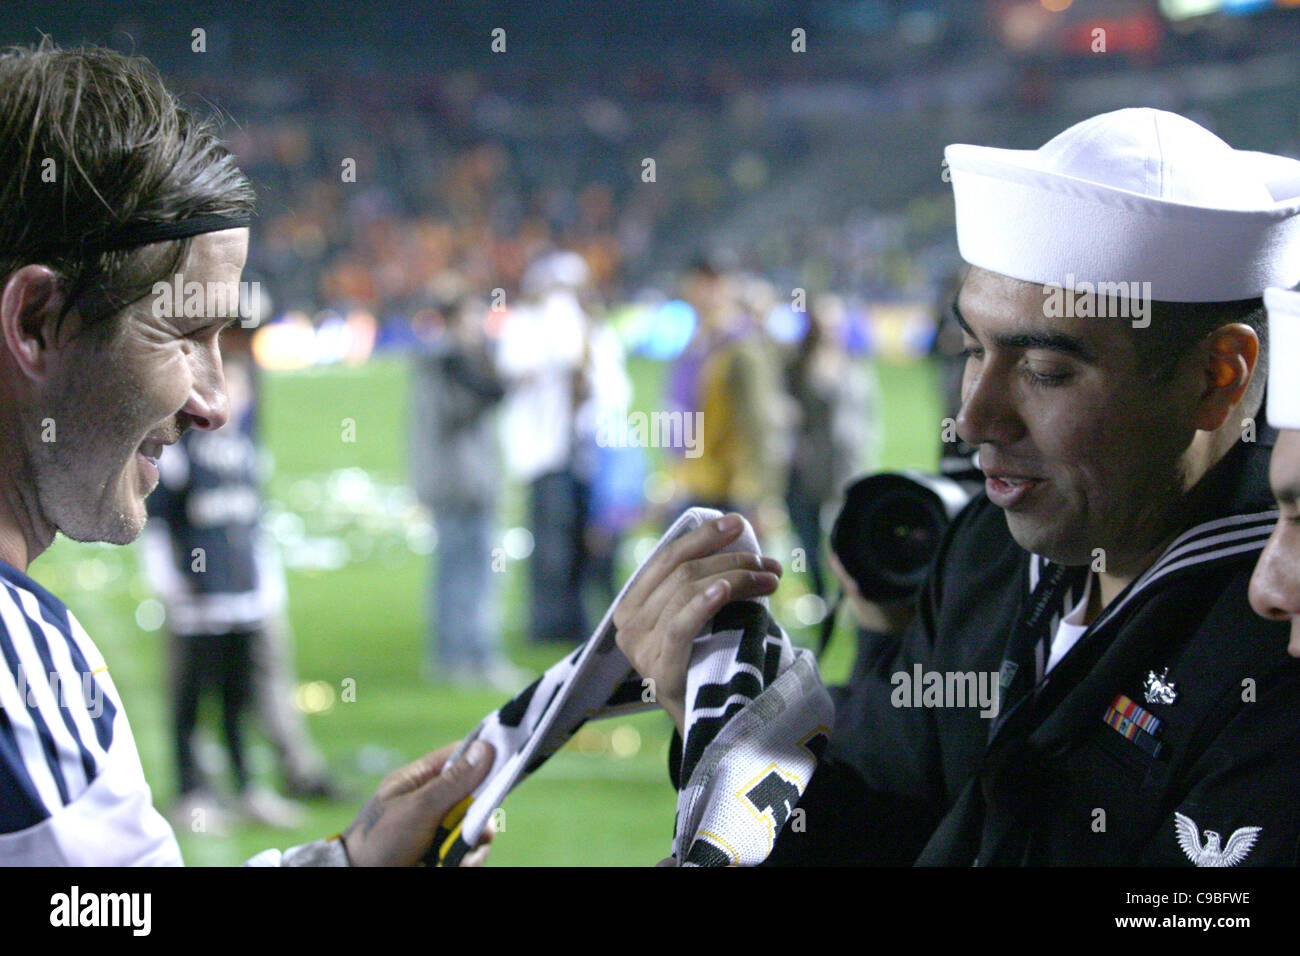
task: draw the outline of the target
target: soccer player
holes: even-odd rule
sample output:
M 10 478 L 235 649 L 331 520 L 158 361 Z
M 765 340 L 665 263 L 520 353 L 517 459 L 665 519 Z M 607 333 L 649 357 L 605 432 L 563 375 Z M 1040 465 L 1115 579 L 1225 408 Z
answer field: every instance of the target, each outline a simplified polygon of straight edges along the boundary
M 180 864 L 174 833 L 152 803 L 125 711 L 102 655 L 65 605 L 25 573 L 59 531 L 76 540 L 128 544 L 146 522 L 144 500 L 159 480 L 157 460 L 189 428 L 217 430 L 228 418 L 219 344 L 220 329 L 238 318 L 236 289 L 246 255 L 253 189 L 209 127 L 179 108 L 148 61 L 103 50 L 60 51 L 47 41 L 35 49 L 16 48 L 0 56 L 0 347 L 0 863 L 56 865 Z M 275 865 L 411 865 L 422 857 L 445 813 L 475 787 L 491 763 L 491 750 L 473 749 L 451 767 L 448 746 L 390 774 L 343 837 L 259 855 L 254 862 Z M 153 291 L 159 282 L 204 289 L 204 309 L 183 309 Z

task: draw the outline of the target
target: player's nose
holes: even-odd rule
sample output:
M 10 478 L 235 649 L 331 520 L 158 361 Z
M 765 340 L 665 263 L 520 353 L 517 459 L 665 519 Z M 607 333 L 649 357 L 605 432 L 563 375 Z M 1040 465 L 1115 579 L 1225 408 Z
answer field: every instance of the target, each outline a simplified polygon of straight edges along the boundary
M 214 344 L 209 348 L 204 350 L 204 354 L 196 364 L 190 396 L 183 410 L 193 426 L 207 430 L 216 430 L 225 425 L 229 417 L 229 405 L 219 347 Z

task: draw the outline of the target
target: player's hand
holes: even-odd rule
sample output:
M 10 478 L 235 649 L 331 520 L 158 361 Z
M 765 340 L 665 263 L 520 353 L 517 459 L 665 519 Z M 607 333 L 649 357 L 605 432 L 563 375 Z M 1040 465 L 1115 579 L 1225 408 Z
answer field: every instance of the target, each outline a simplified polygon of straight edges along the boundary
M 431 845 L 438 823 L 487 776 L 494 759 L 492 746 L 477 740 L 455 765 L 446 762 L 458 744 L 450 744 L 388 774 L 341 838 L 352 866 L 413 866 Z M 463 865 L 479 865 L 486 856 L 485 840 L 465 858 Z
M 731 514 L 705 524 L 673 542 L 652 559 L 618 605 L 613 616 L 617 644 L 639 674 L 653 681 L 653 690 L 657 699 L 684 735 L 684 696 L 692 641 L 711 617 L 728 602 L 770 594 L 777 589 L 782 568 L 778 561 L 748 552 L 716 553 L 738 537 L 744 525 L 739 515 Z

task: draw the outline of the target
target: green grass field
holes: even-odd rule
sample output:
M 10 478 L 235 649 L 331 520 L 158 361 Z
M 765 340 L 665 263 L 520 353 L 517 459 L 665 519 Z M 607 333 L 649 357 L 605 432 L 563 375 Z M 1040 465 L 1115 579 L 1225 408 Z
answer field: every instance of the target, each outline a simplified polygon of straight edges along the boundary
M 178 836 L 188 864 L 232 865 L 267 847 L 286 847 L 345 828 L 385 771 L 464 734 L 504 699 L 498 694 L 431 684 L 422 679 L 425 593 L 433 559 L 419 547 L 421 520 L 405 490 L 407 368 L 403 361 L 385 359 L 357 368 L 335 367 L 266 377 L 262 421 L 277 467 L 268 494 L 288 555 L 291 612 L 300 682 L 319 682 L 310 727 L 342 782 L 357 795 L 351 803 L 311 803 L 307 824 L 293 833 L 249 825 L 222 839 L 180 829 Z M 660 712 L 591 725 L 508 799 L 490 865 L 647 865 L 665 856 L 670 846 L 675 797 L 665 773 L 670 724 Z M 33 576 L 66 601 L 101 647 L 127 707 L 156 803 L 165 809 L 174 795 L 174 776 L 164 692 L 164 631 L 145 631 L 150 607 L 134 547 L 79 545 L 62 538 L 30 568 Z M 882 467 L 932 467 L 936 458 L 938 407 L 930 365 L 877 365 L 886 405 Z M 526 562 L 510 562 L 500 584 L 504 641 L 515 664 L 540 674 L 560 653 L 526 646 Z M 853 637 L 844 616 L 822 668 L 828 683 L 845 678 L 851 665 Z M 806 590 L 800 575 L 787 572 L 776 602 L 777 615 L 798 641 L 812 642 L 813 634 L 791 627 L 790 602 Z M 655 406 L 662 367 L 641 360 L 632 364 L 639 410 Z M 509 488 L 501 518 L 502 529 L 525 523 L 522 490 Z M 254 735 L 254 768 L 267 766 L 270 756 Z M 355 701 L 344 702 L 340 691 L 355 686 Z

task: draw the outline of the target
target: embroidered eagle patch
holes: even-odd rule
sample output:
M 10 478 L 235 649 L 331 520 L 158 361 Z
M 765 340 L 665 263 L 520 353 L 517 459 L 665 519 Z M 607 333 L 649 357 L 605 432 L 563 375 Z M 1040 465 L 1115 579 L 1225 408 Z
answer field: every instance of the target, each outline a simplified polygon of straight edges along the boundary
M 1195 866 L 1202 867 L 1224 867 L 1233 866 L 1243 861 L 1254 846 L 1262 828 L 1257 826 L 1242 827 L 1232 833 L 1225 846 L 1221 847 L 1219 832 L 1205 829 L 1205 844 L 1201 843 L 1199 826 L 1188 816 L 1175 812 L 1174 825 L 1178 842 L 1184 853 Z

